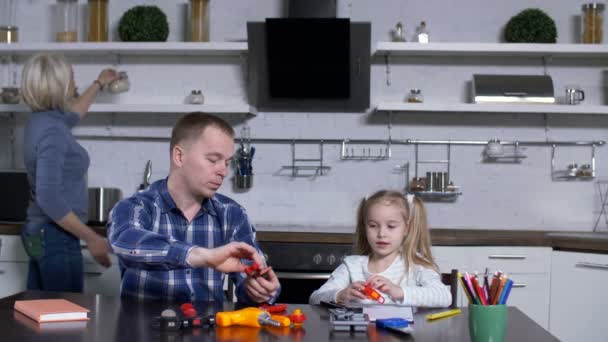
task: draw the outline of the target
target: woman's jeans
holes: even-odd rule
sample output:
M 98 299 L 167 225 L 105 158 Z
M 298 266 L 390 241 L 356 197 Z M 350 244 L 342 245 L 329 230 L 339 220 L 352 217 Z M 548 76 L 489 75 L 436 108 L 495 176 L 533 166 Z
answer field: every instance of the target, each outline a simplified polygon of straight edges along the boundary
M 30 258 L 27 285 L 27 290 L 61 291 L 70 292 L 82 292 L 84 279 L 83 261 L 79 239 L 52 222 L 38 222 L 28 221 L 22 228 L 21 236 L 26 252 Z

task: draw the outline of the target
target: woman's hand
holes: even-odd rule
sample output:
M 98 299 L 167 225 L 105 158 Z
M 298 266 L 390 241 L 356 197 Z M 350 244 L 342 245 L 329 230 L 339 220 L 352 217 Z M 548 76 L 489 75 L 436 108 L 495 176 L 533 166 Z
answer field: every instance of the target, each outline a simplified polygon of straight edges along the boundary
M 362 300 L 366 299 L 365 295 L 361 292 L 366 283 L 359 281 L 352 283 L 347 287 L 337 293 L 336 299 L 337 303 L 344 304 L 356 300 Z
M 103 87 L 107 86 L 110 83 L 119 78 L 118 73 L 115 69 L 109 68 L 102 70 L 97 79 L 101 85 Z
M 371 287 L 376 289 L 386 294 L 394 301 L 402 301 L 404 297 L 403 289 L 399 286 L 394 284 L 388 279 L 382 276 L 378 275 L 373 275 L 368 278 L 366 284 Z
M 106 239 L 100 236 L 96 236 L 88 241 L 86 241 L 88 249 L 91 255 L 92 255 L 96 262 L 106 267 L 111 267 L 111 261 L 109 255 L 110 247 Z

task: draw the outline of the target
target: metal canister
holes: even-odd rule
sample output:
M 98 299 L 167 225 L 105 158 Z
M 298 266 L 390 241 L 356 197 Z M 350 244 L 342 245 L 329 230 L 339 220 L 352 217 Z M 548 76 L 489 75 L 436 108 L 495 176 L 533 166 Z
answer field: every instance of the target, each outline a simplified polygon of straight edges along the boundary
M 432 191 L 433 187 L 433 182 L 432 173 L 430 172 L 426 172 L 426 176 L 425 189 L 427 191 Z

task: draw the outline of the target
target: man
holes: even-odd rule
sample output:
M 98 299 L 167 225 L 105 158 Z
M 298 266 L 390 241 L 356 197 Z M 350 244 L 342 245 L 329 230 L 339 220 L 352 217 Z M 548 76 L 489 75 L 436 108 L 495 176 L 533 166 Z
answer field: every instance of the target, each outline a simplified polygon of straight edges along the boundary
M 243 273 L 245 266 L 240 259 L 252 259 L 262 266 L 264 262 L 255 240 L 255 229 L 250 223 L 244 209 L 230 198 L 216 193 L 227 174 L 234 151 L 234 130 L 227 122 L 215 116 L 201 113 L 191 113 L 181 118 L 173 129 L 170 144 L 170 170 L 167 178 L 155 182 L 146 190 L 121 201 L 113 208 L 109 223 L 109 241 L 113 250 L 119 257 L 122 276 L 121 292 L 123 296 L 145 299 L 161 299 L 179 302 L 204 301 L 222 301 L 224 275 L 229 272 L 235 284 L 239 301 L 251 304 L 274 301 L 280 290 L 278 279 L 272 270 L 259 277 L 246 277 Z

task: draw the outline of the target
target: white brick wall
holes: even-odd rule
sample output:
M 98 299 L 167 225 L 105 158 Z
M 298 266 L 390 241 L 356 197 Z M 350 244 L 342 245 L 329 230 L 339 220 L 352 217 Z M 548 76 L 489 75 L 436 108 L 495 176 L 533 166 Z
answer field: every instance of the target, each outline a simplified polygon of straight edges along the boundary
M 527 148 L 528 158 L 520 164 L 481 164 L 481 147 L 454 146 L 452 152 L 452 178 L 465 192 L 454 204 L 432 203 L 428 205 L 431 224 L 436 227 L 516 229 L 520 228 L 589 231 L 595 221 L 599 198 L 594 182 L 551 182 L 550 177 L 550 148 Z M 259 145 L 254 163 L 254 187 L 248 192 L 235 192 L 229 179 L 220 191 L 243 204 L 254 222 L 268 224 L 328 225 L 351 231 L 358 199 L 380 188 L 403 188 L 404 176 L 393 171 L 394 165 L 414 160 L 414 147 L 395 145 L 392 160 L 379 162 L 340 162 L 338 146 L 325 146 L 326 164 L 332 167 L 329 175 L 315 178 L 290 178 L 287 171 L 279 172 L 281 166 L 290 164 L 290 147 L 286 145 Z M 500 39 L 502 28 L 510 17 L 526 7 L 542 7 L 557 22 L 560 44 L 577 42 L 576 18 L 584 1 L 557 2 L 543 1 L 495 1 L 469 0 L 457 1 L 338 0 L 339 16 L 372 23 L 372 47 L 377 41 L 388 40 L 388 32 L 399 21 L 403 21 L 409 39 L 417 22 L 427 20 L 432 41 L 459 42 L 494 42 Z M 245 60 L 238 57 L 223 58 L 213 57 L 122 57 L 118 68 L 129 72 L 132 88 L 128 93 L 114 97 L 102 96 L 98 102 L 152 103 L 181 102 L 190 89 L 201 88 L 208 103 L 243 102 L 246 96 L 242 71 Z M 542 115 L 476 114 L 436 114 L 402 115 L 395 114 L 393 137 L 399 139 L 480 139 L 499 138 L 505 140 L 607 140 L 608 117 L 576 116 L 549 116 L 547 130 Z M 411 88 L 422 88 L 426 102 L 467 102 L 472 73 L 543 74 L 541 58 L 510 58 L 412 57 L 392 59 L 390 87 L 386 85 L 384 61 L 376 57 L 372 66 L 372 102 L 401 100 Z M 256 117 L 228 116 L 238 131 L 245 121 L 255 138 L 386 138 L 386 116 L 355 113 L 259 113 Z M 126 195 L 134 191 L 141 182 L 146 160 L 153 160 L 152 180 L 164 177 L 168 170 L 168 144 L 160 142 L 81 141 L 91 155 L 90 186 L 118 186 Z M 246 21 L 280 15 L 282 0 L 213 0 L 211 4 L 211 38 L 216 41 L 246 39 Z M 75 132 L 79 134 L 103 134 L 109 130 L 115 134 L 168 136 L 177 116 L 172 114 L 92 114 Z M 551 62 L 547 70 L 553 78 L 557 95 L 561 95 L 566 84 L 580 84 L 588 94 L 585 104 L 604 104 L 602 71 L 608 68 L 607 60 L 557 60 Z M 19 24 L 21 41 L 49 41 L 52 36 L 51 0 L 20 1 Z M 145 1 L 160 5 L 171 19 L 171 41 L 183 39 L 186 1 Z M 115 63 L 114 58 L 87 58 L 73 59 L 77 83 L 83 87 L 95 77 L 101 67 Z M 570 162 L 587 163 L 590 150 L 568 148 L 557 151 L 557 166 L 564 167 Z M 124 10 L 143 1 L 110 1 L 113 30 Z M 608 148 L 598 148 L 598 174 L 602 177 L 607 172 Z M 441 157 L 437 148 L 421 147 L 422 158 Z M 298 147 L 297 152 L 313 153 L 315 146 Z M 26 119 L 22 114 L 16 124 L 18 135 Z M 0 129 L 3 133 L 11 123 L 2 120 Z M 6 152 L 10 149 L 6 138 L 1 139 Z M 20 155 L 21 149 L 18 143 L 15 152 Z M 86 1 L 80 0 L 84 12 Z

